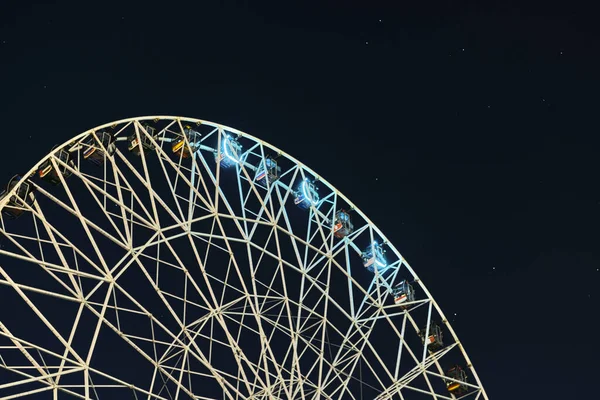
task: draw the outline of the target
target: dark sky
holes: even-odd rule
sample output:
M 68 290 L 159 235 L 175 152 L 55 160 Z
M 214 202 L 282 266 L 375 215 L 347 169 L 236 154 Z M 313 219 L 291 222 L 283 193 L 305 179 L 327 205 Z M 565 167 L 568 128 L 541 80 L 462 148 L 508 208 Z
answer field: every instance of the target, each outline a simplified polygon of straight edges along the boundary
M 55 145 L 89 128 L 121 118 L 159 114 L 188 116 L 223 123 L 261 138 L 303 161 L 349 197 L 379 226 L 417 271 L 447 315 L 455 315 L 453 324 L 492 399 L 532 399 L 593 398 L 597 390 L 597 344 L 600 272 L 600 204 L 597 120 L 600 63 L 599 32 L 588 9 L 505 1 L 483 7 L 475 2 L 434 1 L 422 6 L 401 7 L 388 2 L 258 2 L 206 1 L 192 8 L 169 2 L 146 2 L 128 5 L 105 2 L 2 2 L 0 13 L 0 73 L 2 153 L 0 179 L 7 181 L 14 173 L 26 171 Z

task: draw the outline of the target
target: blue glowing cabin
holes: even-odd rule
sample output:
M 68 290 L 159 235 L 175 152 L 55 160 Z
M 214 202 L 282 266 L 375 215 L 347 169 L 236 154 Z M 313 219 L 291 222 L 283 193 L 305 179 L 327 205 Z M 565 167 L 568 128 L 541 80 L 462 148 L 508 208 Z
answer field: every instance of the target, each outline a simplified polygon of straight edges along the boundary
M 25 211 L 25 204 L 32 206 L 34 201 L 34 188 L 27 180 L 20 185 L 15 194 L 11 196 L 7 204 L 3 209 L 3 212 L 8 218 L 15 219 L 22 215 Z M 19 175 L 15 175 L 10 180 L 5 190 L 0 193 L 0 199 L 4 198 L 17 184 L 20 180 L 24 179 Z
M 467 385 L 464 384 L 467 382 L 467 375 L 465 371 L 459 366 L 455 365 L 447 371 L 446 376 L 451 379 L 446 379 L 446 385 L 448 392 L 456 396 L 461 396 L 467 393 L 469 389 Z
M 179 137 L 173 141 L 172 148 L 172 152 L 178 157 L 185 158 L 189 158 L 199 147 L 199 143 L 201 135 L 199 132 L 192 130 L 190 126 L 184 126 L 184 135 Z M 189 147 L 186 143 L 186 139 L 189 144 Z
M 68 165 L 74 168 L 75 164 L 71 159 L 69 151 L 62 149 L 55 152 L 53 156 L 58 160 L 54 160 L 56 164 L 56 169 L 50 158 L 43 162 L 38 170 L 38 176 L 43 180 L 53 185 L 57 185 L 61 184 L 60 176 L 61 174 L 65 180 L 72 175 L 72 171 L 69 170 L 67 166 Z M 58 146 L 54 146 L 53 149 L 57 147 Z
M 429 325 L 429 332 L 426 332 L 426 329 L 421 330 L 419 333 L 423 344 L 427 346 L 429 351 L 434 352 L 444 347 L 443 338 L 443 333 L 439 325 L 433 322 Z
M 228 168 L 236 164 L 239 164 L 242 159 L 242 147 L 235 138 L 232 138 L 230 134 L 224 133 L 222 136 L 220 151 L 216 155 L 216 161 L 220 164 L 222 168 Z
M 103 131 L 96 133 L 96 137 L 92 134 L 91 134 L 81 142 L 82 150 L 82 155 L 84 159 L 96 165 L 100 166 L 104 164 L 106 156 L 110 156 L 115 153 L 116 148 L 114 141 L 114 137 L 108 132 Z
M 277 161 L 268 156 L 267 155 L 263 163 L 262 160 L 257 167 L 255 178 L 256 181 L 262 184 L 266 185 L 267 179 L 270 184 L 274 182 L 279 178 L 281 171 L 281 167 L 277 165 Z
M 340 210 L 336 212 L 334 221 L 334 225 L 333 230 L 335 237 L 339 238 L 343 238 L 349 235 L 353 232 L 353 225 L 347 212 L 343 210 Z
M 155 128 L 147 124 L 142 124 L 143 129 L 144 130 L 140 129 L 139 133 L 140 141 L 135 133 L 128 137 L 129 144 L 127 149 L 139 157 L 142 151 L 155 151 L 155 146 L 151 139 L 157 139 L 157 135 L 155 133 Z M 145 134 L 143 130 L 146 132 Z
M 371 272 L 375 273 L 375 271 L 382 271 L 387 266 L 387 262 L 384 255 L 385 251 L 380 244 L 379 245 L 375 240 L 368 248 L 363 251 L 362 255 L 362 259 L 364 267 Z
M 300 184 L 295 194 L 294 203 L 302 209 L 307 209 L 318 204 L 319 200 L 319 197 L 315 183 L 305 178 Z
M 415 293 L 413 288 L 407 280 L 403 280 L 393 287 L 392 292 L 395 304 L 400 305 L 411 302 L 415 301 Z

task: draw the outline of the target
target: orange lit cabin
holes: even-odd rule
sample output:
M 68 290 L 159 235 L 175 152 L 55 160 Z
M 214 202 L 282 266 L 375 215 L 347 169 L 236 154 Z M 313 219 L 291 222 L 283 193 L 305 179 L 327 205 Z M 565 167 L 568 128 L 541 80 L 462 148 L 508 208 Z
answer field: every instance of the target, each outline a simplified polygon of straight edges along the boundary
M 190 126 L 184 126 L 184 135 L 179 137 L 173 141 L 172 147 L 172 151 L 177 157 L 188 158 L 199 148 L 199 143 L 201 134 L 193 130 L 192 130 Z M 186 140 L 189 145 L 190 146 L 186 145 Z
M 57 185 L 61 184 L 60 176 L 61 174 L 65 180 L 72 175 L 72 171 L 67 166 L 74 168 L 75 164 L 71 158 L 70 153 L 64 149 L 60 149 L 53 154 L 50 158 L 43 162 L 38 170 L 38 176 L 43 180 L 53 185 Z M 52 157 L 56 158 L 53 163 Z M 57 147 L 58 146 L 54 146 L 53 149 Z
M 446 379 L 446 385 L 448 392 L 456 396 L 462 396 L 468 392 L 469 388 L 465 383 L 467 382 L 467 374 L 460 366 L 456 365 L 451 368 L 447 371 L 446 376 L 451 379 Z
M 16 191 L 14 195 L 11 196 L 8 202 L 2 211 L 5 215 L 11 219 L 15 219 L 22 215 L 26 210 L 25 206 L 32 206 L 35 200 L 34 197 L 34 186 L 27 180 L 23 181 L 23 177 L 19 175 L 15 175 L 10 180 L 5 190 L 0 193 L 0 199 L 4 198 L 20 181 L 22 181 Z

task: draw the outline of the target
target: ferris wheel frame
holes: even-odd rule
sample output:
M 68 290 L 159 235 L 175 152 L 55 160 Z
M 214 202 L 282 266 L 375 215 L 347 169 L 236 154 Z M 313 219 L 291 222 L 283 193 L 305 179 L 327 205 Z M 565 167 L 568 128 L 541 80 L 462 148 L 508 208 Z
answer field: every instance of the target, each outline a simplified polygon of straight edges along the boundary
M 211 127 L 217 136 L 217 146 L 210 146 L 202 142 L 190 143 L 184 138 L 194 161 L 196 152 L 201 152 L 214 155 L 217 166 L 213 179 L 218 182 L 223 169 L 232 165 L 251 182 L 253 173 L 257 172 L 259 166 L 247 162 L 248 150 L 240 154 L 241 150 L 234 141 L 233 136 L 251 141 L 261 148 L 263 165 L 267 156 L 263 149 L 268 149 L 270 153 L 286 159 L 295 165 L 301 177 L 300 191 L 308 201 L 308 207 L 311 213 L 321 224 L 331 226 L 338 203 L 342 203 L 354 214 L 364 221 L 362 229 L 368 229 L 371 236 L 370 246 L 372 250 L 374 266 L 372 280 L 359 307 L 355 309 L 355 301 L 352 297 L 354 292 L 349 289 L 350 309 L 346 316 L 358 323 L 364 323 L 369 320 L 369 316 L 363 317 L 361 310 L 374 288 L 382 286 L 387 289 L 381 297 L 387 296 L 392 289 L 388 281 L 395 279 L 387 279 L 384 275 L 394 277 L 401 265 L 413 276 L 413 284 L 417 285 L 423 297 L 410 303 L 427 306 L 427 320 L 425 324 L 424 337 L 429 337 L 433 312 L 437 313 L 445 330 L 449 333 L 453 341 L 452 347 L 459 350 L 471 375 L 474 379 L 474 383 L 464 383 L 473 390 L 468 395 L 476 393 L 476 399 L 488 399 L 479 377 L 457 335 L 440 307 L 415 271 L 381 230 L 350 200 L 325 179 L 300 161 L 276 147 L 254 136 L 230 127 L 204 120 L 181 117 L 160 115 L 124 119 L 101 125 L 80 134 L 55 148 L 24 175 L 24 179 L 9 190 L 0 201 L 0 210 L 4 210 L 19 190 L 20 185 L 39 171 L 41 166 L 49 163 L 57 170 L 62 170 L 76 176 L 80 175 L 79 169 L 56 157 L 57 152 L 75 152 L 80 150 L 84 140 L 92 135 L 98 139 L 97 134 L 113 127 L 124 127 L 113 134 L 117 142 L 127 140 L 127 136 L 120 136 L 120 132 L 132 124 L 135 126 L 137 145 L 141 151 L 142 171 L 139 176 L 150 176 L 143 145 L 147 144 L 155 149 L 168 142 L 165 136 L 159 137 L 160 133 L 146 131 L 142 123 L 154 121 L 170 121 L 184 131 L 183 124 Z M 393 398 L 396 394 L 402 396 L 401 392 L 420 371 L 416 370 L 411 374 L 405 374 L 404 380 L 399 379 L 380 394 L 377 399 Z M 448 380 L 438 362 L 443 354 L 436 358 L 428 357 L 428 348 L 425 344 L 421 356 L 421 372 L 434 364 L 438 365 L 439 378 Z M 387 251 L 393 254 L 397 261 L 387 265 L 379 264 L 375 254 L 374 246 L 385 246 Z M 275 186 L 281 187 L 288 194 L 296 192 L 298 188 L 289 187 L 280 180 L 271 181 L 267 177 L 265 185 L 268 192 Z M 327 189 L 328 194 L 322 198 L 316 197 L 311 193 L 306 192 L 308 183 Z M 388 318 L 398 315 L 404 314 L 406 310 L 396 309 L 392 305 L 386 307 L 385 314 L 376 318 Z M 360 258 L 365 250 L 347 238 L 343 238 L 346 248 L 353 249 Z M 190 210 L 172 210 L 173 217 L 192 215 Z M 318 207 L 326 201 L 333 201 L 328 212 L 321 212 Z M 0 267 L 0 274 L 4 278 L 1 283 L 10 285 L 10 276 Z M 45 218 L 36 204 L 29 206 L 25 203 L 24 208 L 40 213 L 41 219 Z M 58 174 L 59 184 L 68 189 L 65 176 Z M 331 251 L 340 251 L 344 246 L 334 244 L 331 236 Z M 152 210 L 148 210 L 148 214 L 157 214 L 155 199 L 151 199 Z M 6 327 L 0 322 L 0 334 L 9 335 Z M 121 199 L 113 198 L 120 205 L 123 210 L 126 206 Z M 403 323 L 400 338 L 404 337 L 407 326 Z M 75 206 L 76 218 L 85 218 Z M 414 329 L 420 330 L 415 321 L 410 319 Z M 348 264 L 349 283 L 352 278 L 352 272 Z M 269 212 L 268 206 L 261 204 L 265 213 Z M 71 193 L 67 192 L 73 203 L 77 204 Z M 439 394 L 436 398 L 456 398 L 455 396 L 445 397 Z M 225 207 L 232 208 L 223 197 Z M 400 351 L 399 351 L 396 378 L 398 374 Z M 12 286 L 17 290 L 22 290 L 13 282 Z M 198 168 L 207 167 L 198 161 Z M 322 225 L 320 235 L 326 235 Z M 50 190 L 40 189 L 46 191 L 46 195 L 51 196 Z M 96 253 L 101 254 L 101 249 L 95 248 Z M 367 339 L 363 345 L 371 346 Z M 435 372 L 427 371 L 428 374 L 435 375 Z M 191 179 L 195 178 L 192 170 Z M 257 189 L 253 185 L 251 191 Z M 87 364 L 82 358 L 81 363 Z M 320 396 L 318 392 L 313 397 Z M 107 265 L 105 272 L 109 272 Z

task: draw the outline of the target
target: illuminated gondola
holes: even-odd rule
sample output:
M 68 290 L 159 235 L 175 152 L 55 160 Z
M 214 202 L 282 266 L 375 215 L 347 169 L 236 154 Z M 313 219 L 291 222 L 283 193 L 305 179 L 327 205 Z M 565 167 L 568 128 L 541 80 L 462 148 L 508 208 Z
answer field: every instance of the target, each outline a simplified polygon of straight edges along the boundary
M 3 210 L 3 214 L 11 219 L 15 219 L 22 215 L 26 211 L 25 206 L 32 206 L 35 200 L 34 195 L 34 186 L 27 180 L 20 184 L 14 195 L 12 195 Z M 15 175 L 10 180 L 5 190 L 0 193 L 0 199 L 2 199 L 24 178 L 20 175 Z
M 383 271 L 387 266 L 387 261 L 384 255 L 385 251 L 381 245 L 374 241 L 368 248 L 363 251 L 362 255 L 362 259 L 364 267 L 371 272 L 375 273 L 375 271 Z
M 455 365 L 447 371 L 446 376 L 451 379 L 446 379 L 446 385 L 448 392 L 456 396 L 461 396 L 465 394 L 469 391 L 469 387 L 465 384 L 467 381 L 467 375 L 465 371 L 459 366 Z
M 307 209 L 318 204 L 319 200 L 319 197 L 315 183 L 305 178 L 300 184 L 295 194 L 294 203 L 299 207 L 303 209 Z
M 216 161 L 220 164 L 222 168 L 228 168 L 241 162 L 242 152 L 242 147 L 237 140 L 228 134 L 224 133 L 222 136 L 220 150 L 216 155 Z
M 199 148 L 199 143 L 201 135 L 199 132 L 195 131 L 189 126 L 184 126 L 184 135 L 179 137 L 173 141 L 172 147 L 172 151 L 177 157 L 188 158 Z M 190 146 L 186 145 L 186 140 L 189 145 Z
M 335 237 L 339 238 L 343 238 L 349 235 L 353 232 L 353 225 L 347 212 L 343 210 L 338 210 L 335 217 L 333 230 Z
M 394 304 L 401 305 L 405 303 L 413 302 L 415 299 L 415 293 L 413 288 L 408 281 L 404 280 L 395 286 L 392 290 L 392 294 L 394 298 Z
M 138 156 L 140 156 L 142 151 L 147 152 L 155 150 L 155 146 L 152 139 L 156 140 L 157 136 L 155 133 L 155 128 L 147 124 L 143 124 L 142 127 L 146 133 L 140 130 L 139 132 L 139 141 L 138 138 L 138 134 L 134 133 L 128 137 L 128 150 Z
M 427 337 L 425 337 L 427 333 L 425 328 L 419 332 L 423 345 L 427 345 L 429 351 L 434 352 L 444 347 L 443 338 L 443 333 L 441 327 L 434 322 L 432 322 L 429 327 L 429 331 Z
M 114 143 L 114 137 L 109 133 L 105 131 L 101 131 L 94 134 L 91 134 L 81 142 L 82 150 L 82 155 L 84 159 L 98 166 L 103 165 L 107 156 L 112 156 L 116 150 L 116 147 Z
M 49 158 L 41 164 L 37 172 L 39 177 L 44 181 L 56 186 L 57 185 L 61 184 L 60 175 L 65 179 L 69 178 L 72 174 L 72 171 L 67 167 L 76 168 L 69 152 L 64 149 L 59 149 L 54 154 L 55 159 L 53 164 L 52 158 Z M 53 149 L 58 146 L 54 146 Z
M 257 167 L 255 178 L 256 181 L 262 184 L 266 185 L 267 179 L 269 183 L 275 182 L 279 177 L 281 173 L 281 168 L 273 158 L 267 156 L 264 160 L 264 162 L 261 161 Z

